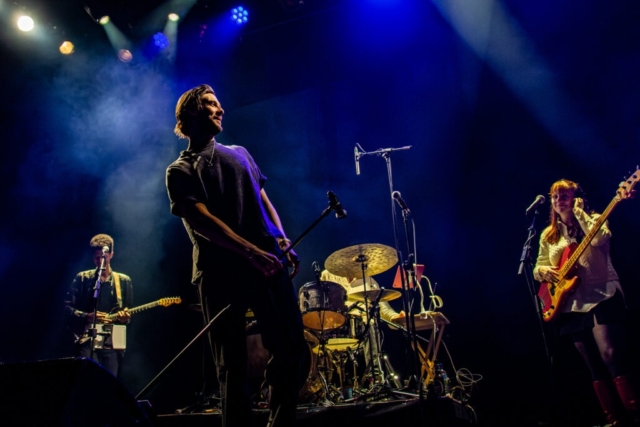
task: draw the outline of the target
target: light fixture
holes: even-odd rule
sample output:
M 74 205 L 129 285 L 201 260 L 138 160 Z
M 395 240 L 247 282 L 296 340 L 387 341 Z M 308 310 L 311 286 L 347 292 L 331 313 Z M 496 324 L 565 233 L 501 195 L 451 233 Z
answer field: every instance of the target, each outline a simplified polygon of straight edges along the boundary
M 157 32 L 153 37 L 154 41 L 154 45 L 158 47 L 161 51 L 162 50 L 169 46 L 169 41 L 167 37 L 161 32 Z
M 118 52 L 118 58 L 123 62 L 129 62 L 132 60 L 133 56 L 131 52 L 127 49 L 120 49 Z
M 74 51 L 74 46 L 72 42 L 68 41 L 64 41 L 60 46 L 59 49 L 61 53 L 65 55 L 69 55 L 73 53 Z
M 17 23 L 18 28 L 22 31 L 27 32 L 33 30 L 33 29 L 35 25 L 34 21 L 31 17 L 27 16 L 22 16 L 18 18 Z
M 248 11 L 244 7 L 240 6 L 233 8 L 231 12 L 231 18 L 235 23 L 239 25 L 243 25 L 247 23 L 248 21 L 248 15 L 249 15 Z

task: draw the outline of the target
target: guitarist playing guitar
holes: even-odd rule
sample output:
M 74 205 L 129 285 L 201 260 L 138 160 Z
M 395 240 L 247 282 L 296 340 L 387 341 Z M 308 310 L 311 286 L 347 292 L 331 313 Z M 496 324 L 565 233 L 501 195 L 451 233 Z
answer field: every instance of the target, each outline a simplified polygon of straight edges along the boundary
M 131 316 L 126 307 L 133 307 L 133 291 L 132 282 L 128 275 L 111 271 L 111 261 L 114 255 L 114 241 L 111 236 L 104 234 L 99 234 L 90 239 L 90 249 L 95 269 L 83 271 L 77 274 L 65 298 L 65 318 L 67 329 L 73 333 L 75 340 L 75 356 L 91 358 L 91 340 L 86 338 L 85 332 L 93 324 L 94 306 L 97 307 L 97 323 L 104 324 L 112 323 L 117 324 L 127 324 Z M 101 349 L 93 350 L 93 358 L 116 376 L 120 373 L 124 357 L 124 350 L 114 350 L 111 343 L 110 336 L 107 336 Z M 95 306 L 94 287 L 100 273 L 101 289 Z M 116 318 L 112 320 L 107 318 L 108 314 L 116 306 Z M 104 257 L 104 270 L 99 270 Z
M 640 174 L 637 170 L 631 177 L 621 184 L 616 196 L 602 215 L 587 212 L 580 188 L 577 183 L 565 179 L 555 182 L 551 187 L 551 223 L 541 234 L 539 252 L 534 272 L 534 278 L 542 283 L 539 293 L 544 321 L 553 320 L 560 336 L 569 337 L 582 357 L 591 373 L 594 389 L 608 422 L 614 425 L 628 425 L 622 423 L 640 420 L 638 401 L 627 376 L 628 370 L 624 363 L 624 337 L 623 320 L 626 307 L 618 275 L 612 265 L 609 252 L 611 235 L 606 220 L 613 207 L 622 200 L 632 197 L 634 184 L 640 179 Z

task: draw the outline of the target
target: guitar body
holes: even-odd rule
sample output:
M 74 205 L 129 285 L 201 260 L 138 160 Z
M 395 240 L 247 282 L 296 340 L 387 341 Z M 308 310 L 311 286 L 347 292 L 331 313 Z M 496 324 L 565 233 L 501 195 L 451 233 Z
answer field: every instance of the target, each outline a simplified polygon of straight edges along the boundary
M 548 321 L 555 319 L 558 313 L 558 309 L 562 306 L 567 296 L 575 289 L 579 282 L 578 276 L 572 277 L 576 264 L 562 277 L 556 283 L 542 282 L 538 292 L 539 301 L 540 301 L 543 320 Z M 578 243 L 573 243 L 565 248 L 561 257 L 559 267 L 562 267 L 569 259 L 578 247 Z
M 128 312 L 132 315 L 147 309 L 160 306 L 167 307 L 174 304 L 181 304 L 181 297 L 168 297 L 162 299 L 139 306 L 128 309 Z M 116 307 L 104 318 L 108 323 L 113 322 L 117 320 L 117 312 L 123 309 Z M 85 330 L 82 336 L 75 342 L 81 344 L 85 342 L 90 339 L 88 333 L 92 325 L 92 324 L 85 325 Z

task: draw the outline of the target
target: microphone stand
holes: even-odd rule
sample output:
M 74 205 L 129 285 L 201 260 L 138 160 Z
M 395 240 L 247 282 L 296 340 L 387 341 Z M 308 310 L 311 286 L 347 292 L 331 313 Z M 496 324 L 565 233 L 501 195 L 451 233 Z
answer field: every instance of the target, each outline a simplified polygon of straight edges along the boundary
M 134 398 L 138 399 L 143 395 L 159 380 L 178 359 L 189 348 L 208 331 L 216 320 L 226 311 L 231 307 L 231 303 L 217 313 L 208 323 L 183 349 L 157 374 Z M 285 262 L 286 254 L 290 252 L 315 226 L 333 210 L 338 210 L 337 203 L 330 199 L 330 204 L 311 225 L 282 252 L 282 257 Z M 345 215 L 340 218 L 346 217 L 346 211 Z
M 101 259 L 101 264 L 98 270 L 97 278 L 93 290 L 93 318 L 91 328 L 89 328 L 87 332 L 90 337 L 90 358 L 93 359 L 94 357 L 94 352 L 95 340 L 97 336 L 97 307 L 100 294 L 101 290 L 102 282 L 101 278 L 102 274 L 105 269 L 105 263 L 106 253 L 103 252 Z
M 518 275 L 524 275 L 526 284 L 535 310 L 542 338 L 549 371 L 548 371 L 550 387 L 555 400 L 555 390 L 553 376 L 553 368 L 554 362 L 549 347 L 549 341 L 544 327 L 544 323 L 541 311 L 541 303 L 536 291 L 535 280 L 533 274 L 534 263 L 531 254 L 531 244 L 536 234 L 536 223 L 539 212 L 536 206 L 531 223 L 528 229 L 528 236 L 524 244 L 520 259 L 520 263 L 518 271 Z
M 403 267 L 400 274 L 402 285 L 402 298 L 403 308 L 406 314 L 406 325 L 409 332 L 407 335 L 407 345 L 410 362 L 410 384 L 418 381 L 418 387 L 422 388 L 419 379 L 420 366 L 416 348 L 413 344 L 416 340 L 415 322 L 408 317 L 412 316 L 409 304 L 409 295 L 406 271 Z M 392 222 L 394 237 L 394 242 L 400 265 L 406 266 L 399 246 L 396 208 L 393 196 L 394 189 L 393 184 L 393 177 L 391 159 L 391 152 L 409 150 L 413 146 L 407 146 L 396 148 L 389 148 L 379 149 L 372 152 L 365 152 L 359 144 L 358 146 L 362 151 L 357 154 L 357 160 L 366 155 L 374 154 L 384 158 L 386 163 L 390 194 L 391 206 Z M 407 241 L 410 236 L 407 235 Z M 411 270 L 413 266 L 411 262 Z
M 551 366 L 552 364 L 552 359 L 548 345 L 548 341 L 545 333 L 543 320 L 541 310 L 541 305 L 535 288 L 535 280 L 533 276 L 533 260 L 531 256 L 531 243 L 536 234 L 536 221 L 539 213 L 537 208 L 532 217 L 532 221 L 528 229 L 528 236 L 524 244 L 519 266 L 518 275 L 522 275 L 524 274 L 527 287 L 533 303 L 542 335 L 545 349 L 545 353 Z

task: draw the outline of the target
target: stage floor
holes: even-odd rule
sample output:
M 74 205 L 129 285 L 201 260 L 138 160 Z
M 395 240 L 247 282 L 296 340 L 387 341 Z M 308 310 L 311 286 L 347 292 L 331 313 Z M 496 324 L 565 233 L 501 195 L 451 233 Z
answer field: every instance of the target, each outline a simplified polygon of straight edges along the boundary
M 406 425 L 416 426 L 451 427 L 476 425 L 475 413 L 472 408 L 449 398 L 443 397 L 435 399 L 421 400 L 417 398 L 402 398 L 385 401 L 342 403 L 329 406 L 313 405 L 298 406 L 297 419 L 299 425 L 307 427 L 348 427 L 361 426 L 374 427 Z M 201 426 L 214 427 L 221 425 L 221 414 L 217 411 L 212 410 L 208 412 L 181 414 L 170 414 L 158 415 L 154 424 L 159 427 L 197 427 Z M 266 425 L 268 418 L 268 410 L 253 410 L 258 425 Z

